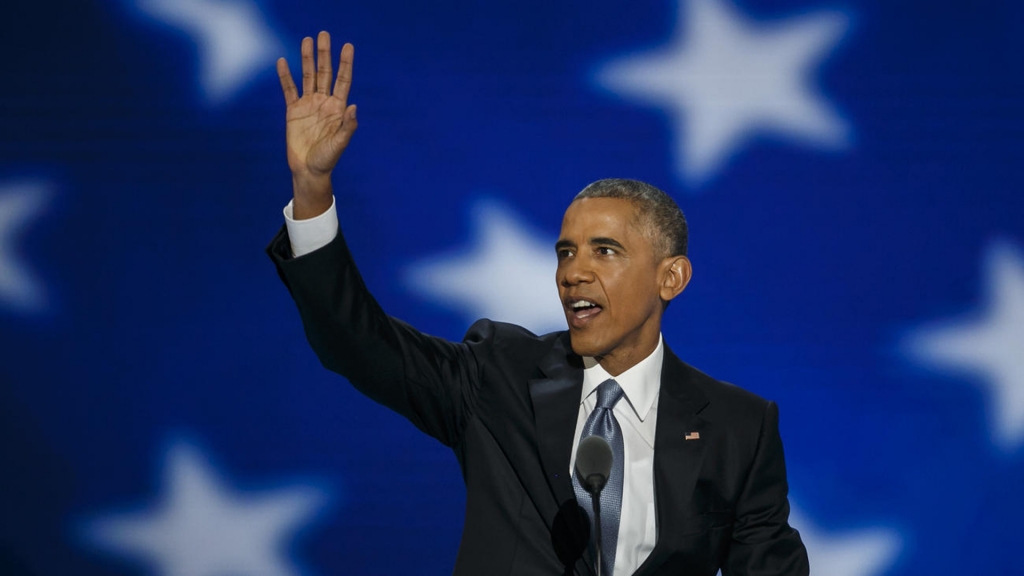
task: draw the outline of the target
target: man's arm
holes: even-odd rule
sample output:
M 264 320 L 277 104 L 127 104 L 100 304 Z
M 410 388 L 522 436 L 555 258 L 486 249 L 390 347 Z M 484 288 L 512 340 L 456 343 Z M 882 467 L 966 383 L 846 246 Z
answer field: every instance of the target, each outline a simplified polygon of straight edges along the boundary
M 334 206 L 330 175 L 356 129 L 355 105 L 347 105 L 354 48 L 345 44 L 333 93 L 331 89 L 330 36 L 322 31 L 318 37 L 318 63 L 314 67 L 312 38 L 302 41 L 303 92 L 300 98 L 284 58 L 276 65 L 287 105 L 287 160 L 293 176 L 293 200 L 285 210 L 286 225 L 266 250 L 297 305 L 309 343 L 324 366 L 344 376 L 363 393 L 406 417 L 422 430 L 451 446 L 459 440 L 475 397 L 479 380 L 476 347 L 488 341 L 490 324 L 484 323 L 470 342 L 454 343 L 428 336 L 385 314 L 367 289 L 339 229 Z
M 461 438 L 475 402 L 480 380 L 478 358 L 493 339 L 493 323 L 480 321 L 470 331 L 465 342 L 457 343 L 423 334 L 408 324 L 387 315 L 366 287 L 340 231 L 334 239 L 322 248 L 297 258 L 291 258 L 287 233 L 282 229 L 268 247 L 268 252 L 298 308 L 307 340 L 324 367 L 343 376 L 364 395 L 404 416 L 420 429 L 449 446 L 454 446 Z
M 807 576 L 809 572 L 807 554 L 798 532 L 789 525 L 788 488 L 782 443 L 778 428 L 778 408 L 774 402 L 767 402 L 752 467 L 736 507 L 736 519 L 729 553 L 722 569 L 723 576 Z

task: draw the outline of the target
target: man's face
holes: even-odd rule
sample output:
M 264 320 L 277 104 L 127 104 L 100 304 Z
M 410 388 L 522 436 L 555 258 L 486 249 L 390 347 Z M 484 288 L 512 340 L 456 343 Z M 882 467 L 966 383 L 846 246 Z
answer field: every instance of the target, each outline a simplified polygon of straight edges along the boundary
M 578 355 L 596 357 L 610 374 L 616 375 L 645 358 L 657 345 L 663 308 L 664 273 L 669 263 L 657 257 L 651 244 L 638 225 L 634 204 L 626 200 L 610 198 L 585 198 L 573 202 L 566 211 L 556 249 L 558 256 L 556 280 L 570 332 L 572 348 Z

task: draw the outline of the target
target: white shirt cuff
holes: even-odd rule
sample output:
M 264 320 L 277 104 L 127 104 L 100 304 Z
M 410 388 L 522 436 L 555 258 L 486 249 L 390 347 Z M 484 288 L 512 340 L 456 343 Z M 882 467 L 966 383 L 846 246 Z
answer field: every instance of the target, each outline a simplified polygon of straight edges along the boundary
M 332 195 L 332 203 L 329 209 L 317 216 L 309 219 L 297 220 L 293 219 L 293 201 L 289 202 L 283 209 L 288 235 L 290 240 L 293 257 L 299 257 L 314 251 L 330 243 L 337 236 L 339 225 L 334 198 Z

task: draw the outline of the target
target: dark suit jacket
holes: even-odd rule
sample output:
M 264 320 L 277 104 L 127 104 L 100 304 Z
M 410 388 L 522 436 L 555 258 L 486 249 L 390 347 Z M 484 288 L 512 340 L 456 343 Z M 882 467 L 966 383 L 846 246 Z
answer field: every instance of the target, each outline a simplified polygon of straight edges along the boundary
M 567 332 L 537 336 L 518 326 L 486 320 L 476 321 L 460 344 L 431 337 L 385 314 L 365 286 L 340 232 L 332 244 L 293 260 L 284 227 L 266 248 L 298 307 L 309 342 L 325 367 L 342 375 L 365 395 L 405 416 L 419 428 L 454 449 L 468 490 L 464 529 L 454 573 L 458 575 L 593 575 L 588 555 L 581 558 L 589 530 L 583 510 L 577 506 L 568 470 L 582 387 L 582 360 L 572 352 Z M 666 346 L 658 408 L 654 460 L 657 545 L 636 574 L 713 576 L 720 567 L 724 576 L 807 576 L 809 563 L 798 533 L 788 525 L 787 483 L 776 405 L 734 386 L 717 381 L 682 362 Z M 690 432 L 699 432 L 699 440 L 685 440 Z

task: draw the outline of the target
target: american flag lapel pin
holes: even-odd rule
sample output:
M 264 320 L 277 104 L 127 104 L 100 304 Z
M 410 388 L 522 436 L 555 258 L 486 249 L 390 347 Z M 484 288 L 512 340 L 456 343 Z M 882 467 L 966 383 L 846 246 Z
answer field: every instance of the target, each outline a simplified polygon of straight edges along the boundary
M 696 440 L 700 439 L 700 437 L 699 432 L 695 431 L 689 433 L 684 436 L 685 440 Z

